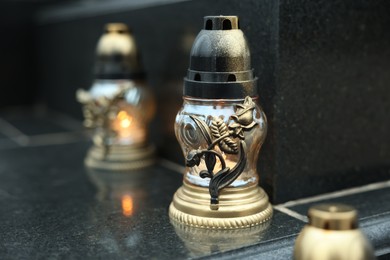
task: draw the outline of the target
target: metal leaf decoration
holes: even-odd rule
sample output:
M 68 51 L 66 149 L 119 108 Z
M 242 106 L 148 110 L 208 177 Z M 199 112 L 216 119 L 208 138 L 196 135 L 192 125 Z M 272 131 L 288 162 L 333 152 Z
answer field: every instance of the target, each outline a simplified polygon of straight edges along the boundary
M 205 161 L 208 172 L 212 173 L 214 169 L 216 162 L 216 156 L 213 154 L 208 153 L 208 154 L 205 155 Z
M 219 140 L 218 144 L 222 151 L 229 154 L 234 154 L 238 153 L 238 146 L 236 142 L 231 138 L 229 137 L 230 133 L 229 132 L 228 127 L 224 121 L 220 118 L 214 118 L 212 122 L 210 127 L 212 135 L 218 140 Z
M 201 178 L 210 178 L 209 189 L 210 197 L 210 208 L 217 211 L 219 202 L 219 194 L 220 190 L 228 186 L 236 180 L 245 168 L 247 159 L 246 155 L 247 151 L 245 140 L 244 132 L 250 130 L 258 124 L 253 119 L 253 111 L 256 106 L 250 97 L 246 97 L 244 103 L 236 105 L 236 113 L 229 118 L 234 121 L 227 125 L 220 117 L 214 117 L 209 127 L 204 121 L 195 116 L 190 116 L 199 128 L 207 143 L 209 145 L 207 149 L 199 150 L 193 150 L 188 153 L 186 161 L 187 166 L 192 167 L 200 164 L 200 160 L 204 157 L 207 170 L 202 170 L 199 174 Z M 239 157 L 235 166 L 231 169 L 226 166 L 225 160 L 220 151 L 229 154 L 235 154 L 239 153 Z M 221 168 L 215 173 L 213 173 L 216 164 L 217 156 L 221 164 Z M 220 150 L 214 150 L 215 145 L 219 145 Z
M 76 92 L 76 98 L 83 106 L 84 122 L 84 126 L 88 128 L 99 128 L 103 131 L 95 134 L 94 141 L 95 144 L 103 148 L 103 160 L 108 155 L 109 151 L 109 144 L 108 140 L 112 137 L 118 135 L 111 127 L 111 122 L 116 116 L 120 109 L 119 102 L 123 101 L 127 93 L 132 86 L 133 85 L 126 84 L 120 86 L 117 92 L 111 97 L 102 96 L 98 98 L 94 99 L 89 92 L 84 90 L 80 89 Z
M 218 204 L 219 191 L 229 185 L 237 179 L 244 169 L 246 165 L 246 160 L 247 160 L 245 152 L 246 152 L 246 146 L 244 141 L 240 141 L 240 146 L 241 150 L 240 155 L 238 162 L 233 169 L 225 168 L 230 170 L 226 171 L 222 171 L 222 170 L 217 173 L 211 178 L 209 186 L 209 190 L 211 197 L 211 201 L 210 199 L 211 204 Z

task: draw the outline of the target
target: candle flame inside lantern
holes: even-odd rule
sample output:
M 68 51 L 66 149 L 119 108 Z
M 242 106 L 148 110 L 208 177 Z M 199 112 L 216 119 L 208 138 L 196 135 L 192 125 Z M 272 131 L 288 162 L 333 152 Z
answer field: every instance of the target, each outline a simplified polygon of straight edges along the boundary
M 121 199 L 122 205 L 122 211 L 124 216 L 128 217 L 132 215 L 133 213 L 133 198 L 129 195 L 126 195 L 122 196 L 122 201 Z
M 127 128 L 131 125 L 133 118 L 125 111 L 120 111 L 117 116 L 117 118 L 120 122 L 120 126 L 123 128 Z
M 114 118 L 111 123 L 112 130 L 116 131 L 116 140 L 118 144 L 127 145 L 135 144 L 137 143 L 141 143 L 145 140 L 146 136 L 146 130 L 141 123 L 140 116 L 136 113 L 138 112 L 135 108 L 128 107 L 127 110 L 123 109 L 118 112 Z

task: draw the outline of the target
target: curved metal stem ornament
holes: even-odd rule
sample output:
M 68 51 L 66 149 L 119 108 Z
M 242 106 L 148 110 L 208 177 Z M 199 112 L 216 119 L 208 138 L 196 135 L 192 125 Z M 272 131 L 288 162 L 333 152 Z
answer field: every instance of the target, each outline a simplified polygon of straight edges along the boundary
M 246 97 L 243 104 L 237 104 L 235 114 L 229 117 L 234 121 L 228 125 L 220 118 L 214 117 L 210 127 L 202 120 L 195 116 L 190 116 L 200 130 L 208 145 L 208 149 L 198 150 L 193 150 L 188 153 L 186 159 L 186 166 L 191 167 L 199 165 L 203 155 L 207 170 L 202 170 L 199 174 L 201 178 L 210 178 L 209 191 L 211 197 L 210 202 L 210 208 L 217 211 L 219 202 L 219 192 L 236 180 L 243 171 L 246 165 L 246 150 L 245 137 L 242 131 L 249 131 L 257 124 L 253 120 L 253 111 L 256 106 L 250 97 Z M 211 150 L 217 145 L 222 152 L 229 154 L 239 154 L 239 158 L 237 164 L 231 169 L 226 166 L 226 162 L 220 151 Z M 216 163 L 216 158 L 218 158 L 221 164 L 221 169 L 214 174 L 214 170 Z

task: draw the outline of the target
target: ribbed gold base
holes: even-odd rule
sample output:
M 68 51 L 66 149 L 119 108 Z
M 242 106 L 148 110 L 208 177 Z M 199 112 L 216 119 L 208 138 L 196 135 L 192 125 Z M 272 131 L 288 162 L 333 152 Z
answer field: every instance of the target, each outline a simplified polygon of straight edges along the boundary
M 266 233 L 265 231 L 269 228 L 271 221 L 267 221 L 259 225 L 248 228 L 226 229 L 210 229 L 193 227 L 171 220 L 171 221 L 176 233 L 184 243 L 185 247 L 190 251 L 190 258 L 196 258 L 208 255 L 209 254 L 219 252 L 224 252 L 247 246 L 249 246 L 261 241 Z
M 131 170 L 143 168 L 147 167 L 151 165 L 155 162 L 154 154 L 155 148 L 152 146 L 123 146 L 115 145 L 110 147 L 108 152 L 105 156 L 105 152 L 103 148 L 98 146 L 93 146 L 89 151 L 85 160 L 85 166 L 96 169 L 109 170 L 119 171 L 124 170 Z
M 229 229 L 244 228 L 259 225 L 269 220 L 272 216 L 273 210 L 266 193 L 261 188 L 256 185 L 242 188 L 226 188 L 221 191 L 219 198 L 219 206 L 218 210 L 214 210 L 210 209 L 210 195 L 208 189 L 196 186 L 184 181 L 183 186 L 179 188 L 174 197 L 169 209 L 169 214 L 171 219 L 185 224 L 191 226 L 203 228 L 220 229 Z

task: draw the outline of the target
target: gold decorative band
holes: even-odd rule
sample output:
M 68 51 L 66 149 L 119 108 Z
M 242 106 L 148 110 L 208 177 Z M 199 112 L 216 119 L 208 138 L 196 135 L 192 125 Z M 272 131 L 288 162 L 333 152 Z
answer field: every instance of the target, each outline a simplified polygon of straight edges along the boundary
M 232 218 L 211 218 L 203 217 L 187 214 L 176 209 L 172 202 L 169 209 L 169 214 L 172 219 L 183 223 L 187 225 L 200 228 L 223 229 L 227 229 L 246 228 L 251 227 L 262 224 L 267 221 L 271 219 L 273 211 L 271 204 L 263 211 L 256 214 L 251 215 L 247 216 Z
M 268 201 L 268 197 L 262 189 L 256 185 L 240 188 L 227 188 L 222 191 L 220 195 L 219 210 L 214 210 L 210 209 L 210 196 L 207 188 L 199 187 L 192 185 L 185 181 L 183 186 L 175 193 L 174 197 L 169 209 L 169 214 L 171 219 L 185 224 L 190 226 L 215 229 L 229 229 L 244 228 L 259 225 L 269 220 L 272 216 L 273 210 L 271 205 Z

